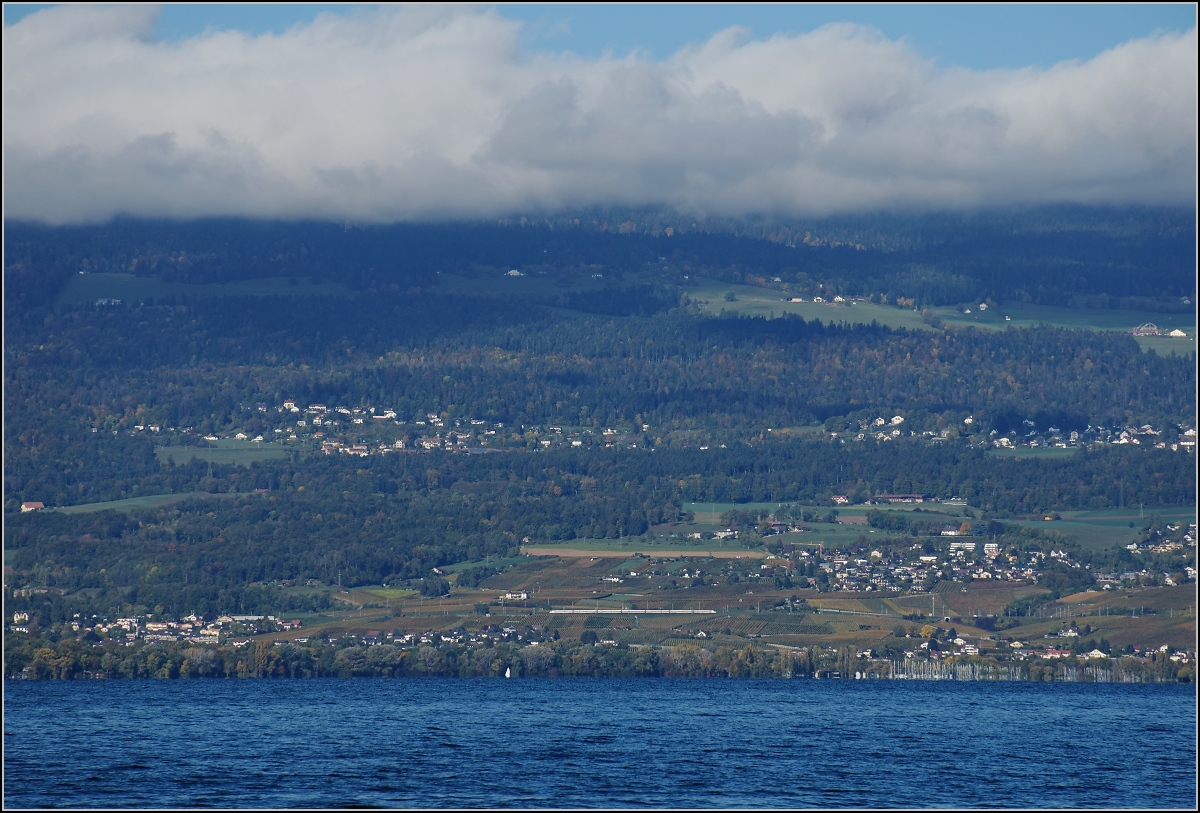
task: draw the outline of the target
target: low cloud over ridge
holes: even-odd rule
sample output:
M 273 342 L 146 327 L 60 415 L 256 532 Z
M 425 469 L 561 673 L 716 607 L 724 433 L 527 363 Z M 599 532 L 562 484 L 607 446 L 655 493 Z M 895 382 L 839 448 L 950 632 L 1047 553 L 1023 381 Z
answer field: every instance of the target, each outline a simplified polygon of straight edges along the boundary
M 4 29 L 5 216 L 57 223 L 99 221 L 119 214 L 178 217 L 232 215 L 374 221 L 477 217 L 597 205 L 667 205 L 698 213 L 812 215 L 896 207 L 945 208 L 1040 202 L 1194 204 L 1196 168 L 1197 30 L 1130 41 L 1093 58 L 1040 69 L 977 71 L 938 68 L 907 46 L 866 27 L 836 23 L 806 34 L 755 40 L 733 28 L 658 63 L 637 57 L 586 59 L 564 54 L 522 54 L 517 45 L 518 24 L 489 11 L 418 7 L 321 18 L 277 36 L 216 32 L 174 44 L 149 40 L 156 12 L 136 6 L 48 8 Z

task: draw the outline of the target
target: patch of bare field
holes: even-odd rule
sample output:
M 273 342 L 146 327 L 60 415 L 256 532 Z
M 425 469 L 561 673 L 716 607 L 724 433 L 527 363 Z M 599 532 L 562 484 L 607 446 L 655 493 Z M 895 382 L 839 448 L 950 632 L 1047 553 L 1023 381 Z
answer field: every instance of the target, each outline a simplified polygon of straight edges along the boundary
M 781 645 L 789 647 L 804 648 L 816 646 L 821 648 L 828 647 L 852 646 L 858 649 L 878 648 L 892 633 L 879 630 L 856 630 L 829 634 L 787 634 L 775 635 L 762 639 L 764 643 Z
M 1059 603 L 1077 606 L 1079 609 L 1090 608 L 1118 607 L 1131 608 L 1151 607 L 1160 612 L 1164 610 L 1185 611 L 1195 611 L 1197 600 L 1194 585 L 1177 585 L 1135 590 L 1117 589 L 1109 591 L 1100 590 L 1073 594 L 1059 599 Z
M 822 598 L 810 598 L 808 602 L 810 606 L 817 608 L 835 610 L 843 612 L 872 613 L 878 611 L 867 606 L 862 600 L 855 598 Z
M 1179 648 L 1195 649 L 1197 645 L 1197 630 L 1195 617 L 1148 616 L 1144 617 L 1102 617 L 1098 619 L 1088 619 L 1092 624 L 1092 631 L 1085 637 L 1092 639 L 1106 638 L 1115 650 L 1123 649 L 1128 644 L 1153 647 L 1164 644 Z

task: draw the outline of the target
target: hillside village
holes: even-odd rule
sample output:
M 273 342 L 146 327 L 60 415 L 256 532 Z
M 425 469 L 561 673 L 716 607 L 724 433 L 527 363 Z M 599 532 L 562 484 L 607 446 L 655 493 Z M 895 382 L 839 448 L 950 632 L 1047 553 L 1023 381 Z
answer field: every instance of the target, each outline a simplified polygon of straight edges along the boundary
M 259 443 L 306 443 L 327 455 L 372 456 L 404 451 L 442 450 L 466 453 L 483 453 L 500 449 L 601 448 L 653 448 L 669 443 L 708 449 L 688 434 L 645 425 L 612 428 L 517 425 L 431 413 L 405 418 L 392 408 L 329 406 L 317 403 L 302 406 L 292 399 L 273 406 L 261 403 L 242 406 L 243 427 L 240 431 L 200 434 L 193 428 L 138 423 L 127 430 L 130 434 L 147 433 L 163 436 L 188 436 L 186 443 L 208 443 L 225 440 Z M 1131 444 L 1175 451 L 1195 452 L 1196 428 L 1191 426 L 1088 426 L 1082 430 L 1065 430 L 1053 425 L 1040 430 L 1033 421 L 1025 419 L 1021 430 L 983 432 L 975 418 L 968 414 L 955 426 L 935 428 L 916 426 L 902 415 L 853 420 L 848 428 L 844 422 L 828 423 L 819 434 L 842 443 L 910 439 L 937 445 L 956 441 L 998 450 L 1069 449 Z M 784 438 L 794 434 L 793 430 L 768 428 L 763 435 Z

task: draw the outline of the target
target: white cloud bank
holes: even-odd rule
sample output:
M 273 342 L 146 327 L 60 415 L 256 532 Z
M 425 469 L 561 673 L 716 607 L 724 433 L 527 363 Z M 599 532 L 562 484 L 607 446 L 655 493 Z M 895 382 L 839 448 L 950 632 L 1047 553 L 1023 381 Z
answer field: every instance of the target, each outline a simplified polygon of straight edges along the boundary
M 325 15 L 278 36 L 215 32 L 174 44 L 149 40 L 156 12 L 137 6 L 68 6 L 45 9 L 4 28 L 3 132 L 5 216 L 57 223 L 99 221 L 119 214 L 177 217 L 232 215 L 374 221 L 467 217 L 612 204 L 668 205 L 699 213 L 809 215 L 897 207 L 937 208 L 1059 201 L 1193 205 L 1196 191 L 1197 30 L 1134 40 L 1091 59 L 1039 69 L 978 71 L 938 69 L 905 44 L 858 25 L 830 25 L 806 34 L 753 41 L 734 28 L 662 61 L 521 54 L 516 24 L 486 10 L 396 7 L 349 17 Z

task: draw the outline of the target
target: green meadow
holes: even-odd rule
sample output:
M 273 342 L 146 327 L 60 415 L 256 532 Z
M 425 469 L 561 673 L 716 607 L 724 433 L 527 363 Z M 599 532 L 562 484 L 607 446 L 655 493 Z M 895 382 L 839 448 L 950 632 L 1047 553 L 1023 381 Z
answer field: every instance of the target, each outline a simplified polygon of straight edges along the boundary
M 1185 339 L 1181 339 L 1162 336 L 1154 337 L 1134 337 L 1143 351 L 1153 350 L 1160 355 L 1172 355 L 1187 356 L 1196 354 L 1196 337 L 1194 328 L 1181 328 L 1190 335 Z
M 110 501 L 59 507 L 49 507 L 45 509 L 67 514 L 88 513 L 111 510 L 122 512 L 154 508 L 173 503 L 196 498 L 211 499 L 226 499 L 245 495 L 237 494 L 198 492 L 187 492 L 171 494 L 142 496 Z
M 168 446 L 156 447 L 155 454 L 160 463 L 165 463 L 170 460 L 179 465 L 195 460 L 209 463 L 248 466 L 252 463 L 286 459 L 287 450 L 282 443 L 257 443 L 232 439 L 209 441 L 212 445 L 208 447 L 180 446 Z
M 1117 544 L 1127 544 L 1139 536 L 1139 532 L 1156 517 L 1167 523 L 1195 523 L 1197 514 L 1195 508 L 1175 506 L 1157 507 L 1139 507 L 1092 511 L 1065 511 L 1057 513 L 1060 519 L 1051 521 L 1036 517 L 1025 519 L 1003 519 L 1004 523 L 1042 530 L 1051 530 L 1073 538 L 1081 545 L 1094 549 L 1109 548 Z
M 1069 308 L 1016 303 L 992 307 L 982 311 L 973 306 L 970 315 L 952 307 L 937 307 L 929 309 L 949 326 L 998 330 L 1046 325 L 1063 328 L 1127 332 L 1144 323 L 1154 323 L 1163 333 L 1177 328 L 1188 334 L 1184 339 L 1165 336 L 1135 338 L 1143 350 L 1153 349 L 1160 354 L 1187 355 L 1196 351 L 1196 312 L 1174 313 L 1126 310 Z M 706 279 L 695 279 L 688 294 L 708 312 L 716 314 L 724 310 L 751 316 L 775 317 L 790 313 L 827 324 L 868 324 L 874 321 L 890 327 L 920 330 L 932 330 L 917 311 L 861 301 L 845 304 L 785 301 L 789 296 L 779 291 Z M 727 301 L 726 294 L 733 294 L 735 300 Z
M 1195 339 L 1196 313 L 1169 313 L 1133 310 L 1071 308 L 1016 303 L 992 307 L 984 312 L 972 307 L 972 313 L 967 314 L 946 308 L 934 309 L 950 324 L 997 329 L 1009 327 L 1030 327 L 1044 324 L 1058 327 L 1096 330 L 1129 331 L 1143 323 L 1153 323 L 1161 330 L 1181 329 Z M 1173 341 L 1182 342 L 1186 340 L 1178 339 Z
M 418 591 L 414 589 L 385 587 L 382 586 L 378 587 L 366 587 L 356 588 L 351 595 L 359 594 L 381 600 L 388 601 L 406 599 L 418 595 Z
M 1140 527 L 1156 516 L 1169 523 L 1196 523 L 1197 511 L 1196 506 L 1142 506 L 1089 511 L 1065 511 L 1060 514 L 1064 519 L 1096 524 L 1127 523 L 1132 520 Z
M 466 569 L 484 566 L 492 567 L 500 569 L 529 562 L 534 558 L 527 555 L 520 555 L 509 557 L 489 557 L 481 561 L 475 561 L 469 560 L 446 566 L 441 569 L 448 574 L 456 574 Z
M 696 524 L 709 524 L 718 523 L 722 513 L 732 510 L 757 512 L 764 509 L 773 512 L 778 508 L 787 503 L 739 503 L 717 502 L 693 502 L 682 505 L 684 512 L 694 512 Z M 827 507 L 822 513 L 827 512 Z
M 1064 328 L 1122 332 L 1129 332 L 1141 324 L 1152 323 L 1164 334 L 1177 329 L 1188 335 L 1180 339 L 1164 335 L 1149 337 L 1133 337 L 1143 351 L 1153 350 L 1160 355 L 1171 354 L 1185 356 L 1196 352 L 1196 313 L 1168 313 L 1132 310 L 1089 309 L 1016 304 L 1000 306 L 982 312 L 975 308 L 968 314 L 945 308 L 934 309 L 948 325 L 1000 330 L 1009 327 L 1023 328 L 1044 325 Z
M 707 312 L 716 314 L 724 310 L 749 316 L 778 317 L 788 314 L 798 315 L 806 320 L 832 324 L 844 322 L 850 324 L 868 324 L 874 321 L 889 327 L 932 330 L 915 311 L 863 302 L 844 304 L 784 301 L 789 297 L 782 292 L 764 288 L 696 278 L 693 285 L 686 286 L 690 297 Z M 735 301 L 728 301 L 725 296 L 731 292 Z
M 1139 531 L 1156 517 L 1166 523 L 1196 523 L 1196 507 L 1176 506 L 1136 508 L 1059 512 L 1060 519 L 1048 521 L 1041 517 L 1001 520 L 1006 524 L 1057 532 L 1073 538 L 1082 545 L 1097 549 L 1130 542 L 1138 536 Z M 949 523 L 963 520 L 976 521 L 967 515 L 969 507 L 962 503 L 944 502 L 929 502 L 918 505 L 868 506 L 846 506 L 838 508 L 839 523 L 835 525 L 818 522 L 806 523 L 810 530 L 783 534 L 773 538 L 799 545 L 836 547 L 853 544 L 861 537 L 886 536 L 886 532 L 862 524 L 866 514 L 873 510 L 893 512 L 914 513 L 917 508 L 921 509 L 920 517 L 934 523 L 942 519 Z M 756 510 L 762 508 L 773 509 L 777 504 L 689 503 L 683 509 L 693 511 L 697 518 L 694 526 L 679 525 L 681 535 L 694 530 L 705 530 L 718 523 L 721 512 L 732 509 Z M 811 506 L 822 517 L 831 509 L 826 506 Z M 741 547 L 735 540 L 721 540 L 728 547 Z

